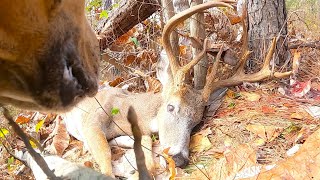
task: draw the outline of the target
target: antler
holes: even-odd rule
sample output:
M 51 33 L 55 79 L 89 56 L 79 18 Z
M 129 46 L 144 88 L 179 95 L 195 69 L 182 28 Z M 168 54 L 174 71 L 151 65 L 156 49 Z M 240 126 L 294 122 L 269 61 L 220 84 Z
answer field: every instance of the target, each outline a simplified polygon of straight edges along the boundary
M 231 0 L 221 0 L 219 1 L 209 1 L 209 2 L 194 6 L 173 16 L 167 23 L 164 28 L 162 38 L 163 46 L 167 54 L 171 68 L 171 70 L 173 77 L 174 87 L 179 88 L 184 81 L 185 77 L 185 74 L 195 65 L 200 61 L 205 54 L 206 52 L 206 46 L 207 42 L 205 39 L 203 50 L 191 61 L 186 65 L 182 67 L 180 66 L 178 61 L 176 57 L 173 52 L 170 41 L 170 34 L 179 23 L 185 20 L 194 14 L 201 11 L 214 7 L 220 7 L 220 6 L 233 8 L 229 3 L 235 3 L 235 1 Z
M 203 92 L 203 97 L 206 102 L 209 98 L 211 93 L 220 88 L 233 86 L 241 84 L 244 82 L 254 82 L 266 79 L 267 78 L 272 77 L 281 78 L 286 77 L 292 74 L 292 71 L 284 72 L 283 73 L 277 72 L 272 72 L 269 67 L 270 62 L 272 58 L 276 44 L 276 39 L 275 37 L 270 45 L 269 50 L 264 61 L 263 67 L 262 68 L 259 72 L 251 74 L 245 74 L 244 71 L 244 67 L 246 63 L 245 63 L 250 53 L 247 49 L 245 52 L 244 52 L 240 61 L 240 65 L 238 67 L 235 74 L 231 77 L 227 79 L 214 82 L 213 77 L 214 79 L 214 75 L 210 74 L 210 78 L 205 85 Z

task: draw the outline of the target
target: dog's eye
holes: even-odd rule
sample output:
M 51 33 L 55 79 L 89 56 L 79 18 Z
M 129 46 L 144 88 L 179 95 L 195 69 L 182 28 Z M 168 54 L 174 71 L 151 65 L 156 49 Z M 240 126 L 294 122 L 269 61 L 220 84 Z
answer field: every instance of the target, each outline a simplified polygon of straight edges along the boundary
M 169 104 L 167 107 L 167 111 L 169 112 L 173 112 L 175 108 L 174 107 L 174 106 Z

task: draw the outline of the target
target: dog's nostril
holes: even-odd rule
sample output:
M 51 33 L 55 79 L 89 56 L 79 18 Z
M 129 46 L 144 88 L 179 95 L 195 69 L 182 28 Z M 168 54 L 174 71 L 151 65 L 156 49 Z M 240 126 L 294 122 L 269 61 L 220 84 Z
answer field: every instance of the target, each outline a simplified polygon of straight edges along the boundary
M 182 168 L 183 168 L 189 164 L 189 159 L 184 157 L 181 153 L 179 153 L 177 154 L 172 157 L 175 162 L 176 166 Z
M 85 90 L 86 94 L 91 97 L 95 95 L 98 91 L 98 84 L 96 83 L 92 83 L 89 88 L 88 86 Z
M 76 89 L 80 90 L 78 89 L 82 89 L 82 85 L 78 83 L 77 82 Z

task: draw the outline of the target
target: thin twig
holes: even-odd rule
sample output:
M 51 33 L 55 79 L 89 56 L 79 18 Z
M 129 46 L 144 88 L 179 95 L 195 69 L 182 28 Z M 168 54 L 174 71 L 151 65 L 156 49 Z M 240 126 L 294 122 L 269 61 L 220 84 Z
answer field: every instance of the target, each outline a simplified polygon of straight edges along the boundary
M 18 124 L 14 121 L 7 108 L 6 108 L 1 105 L 0 106 L 3 110 L 3 114 L 8 121 L 9 125 L 11 125 L 11 126 L 16 134 L 20 137 L 26 146 L 27 149 L 30 154 L 34 160 L 42 170 L 47 176 L 49 179 L 56 180 L 60 180 L 61 178 L 56 177 L 54 173 L 49 168 L 43 157 L 34 150 L 31 145 L 29 141 L 29 139 L 21 129 Z
M 10 151 L 10 149 L 5 145 L 4 141 L 0 138 L 0 142 L 5 149 L 6 149 L 7 153 L 8 153 L 13 157 L 21 162 L 25 165 L 28 166 L 26 162 L 18 157 Z M 5 137 L 5 135 L 2 130 L 1 128 L 0 130 L 1 134 Z M 9 141 L 5 138 L 8 143 Z

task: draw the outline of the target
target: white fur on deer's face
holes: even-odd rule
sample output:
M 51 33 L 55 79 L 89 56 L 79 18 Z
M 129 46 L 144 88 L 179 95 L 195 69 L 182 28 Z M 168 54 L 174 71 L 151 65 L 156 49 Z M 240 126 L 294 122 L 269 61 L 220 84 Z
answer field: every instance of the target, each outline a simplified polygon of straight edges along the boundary
M 190 135 L 193 128 L 201 121 L 205 105 L 201 95 L 201 91 L 196 90 L 190 86 L 185 84 L 178 90 L 172 87 L 172 75 L 171 75 L 168 62 L 165 58 L 164 54 L 161 54 L 161 59 L 158 65 L 157 73 L 158 77 L 163 85 L 163 90 L 162 95 L 164 100 L 162 105 L 159 111 L 157 116 L 158 120 L 158 125 L 159 135 L 160 141 L 162 148 L 170 148 L 169 153 L 174 159 L 177 166 L 182 167 L 188 164 L 189 149 Z
M 164 102 L 159 112 L 158 117 L 162 119 L 158 119 L 159 136 L 162 148 L 170 148 L 169 153 L 174 159 L 177 166 L 182 167 L 188 164 L 189 149 L 190 135 L 193 128 L 201 121 L 204 108 L 205 107 L 201 97 L 201 93 L 198 91 L 189 87 L 185 87 L 185 88 L 178 92 L 174 92 L 167 97 L 166 97 Z

